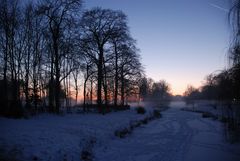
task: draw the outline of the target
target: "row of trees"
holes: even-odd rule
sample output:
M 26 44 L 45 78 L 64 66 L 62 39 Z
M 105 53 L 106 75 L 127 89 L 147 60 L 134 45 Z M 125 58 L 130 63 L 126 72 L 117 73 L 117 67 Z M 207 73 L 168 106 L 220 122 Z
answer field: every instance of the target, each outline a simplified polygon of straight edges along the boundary
M 0 99 L 1 115 L 19 115 L 22 109 L 29 111 L 38 111 L 40 107 L 51 112 L 59 113 L 62 106 L 70 106 L 74 92 L 76 101 L 77 101 L 82 80 L 83 88 L 84 105 L 97 99 L 97 104 L 100 112 L 103 112 L 103 104 L 107 105 L 112 102 L 116 106 L 120 104 L 124 105 L 126 97 L 137 91 L 137 83 L 143 74 L 142 67 L 135 40 L 131 37 L 127 23 L 127 17 L 123 12 L 106 9 L 94 8 L 83 12 L 81 6 L 82 0 L 42 0 L 37 3 L 30 2 L 26 4 L 21 3 L 17 0 L 0 0 L 0 89 L 1 93 Z
M 157 104 L 159 106 L 167 106 L 169 103 L 171 99 L 170 86 L 165 80 L 161 80 L 157 82 L 153 81 L 153 79 L 144 77 L 144 78 L 141 79 L 139 88 L 140 94 L 140 99 L 144 101 L 150 101 Z
M 85 12 L 82 19 L 81 24 L 81 30 L 83 33 L 81 37 L 80 45 L 84 50 L 86 62 L 91 62 L 91 65 L 86 65 L 86 73 L 84 83 L 84 91 L 86 87 L 85 87 L 88 80 L 97 77 L 97 103 L 101 111 L 102 109 L 102 101 L 103 99 L 106 107 L 111 97 L 114 105 L 117 106 L 120 99 L 120 105 L 124 105 L 125 97 L 132 94 L 137 92 L 137 83 L 143 73 L 142 67 L 140 61 L 140 56 L 137 54 L 138 50 L 135 44 L 135 40 L 131 36 L 128 30 L 126 15 L 119 11 L 103 10 L 99 8 L 95 8 L 95 9 Z M 104 94 L 104 98 L 102 98 L 102 90 Z M 84 101 L 86 94 L 84 93 Z M 96 74 L 94 77 L 94 72 Z
M 197 88 L 193 87 L 194 86 L 189 85 L 184 93 L 185 99 L 187 103 L 191 103 L 195 100 L 204 100 L 215 101 L 232 103 L 238 101 L 239 101 L 239 82 L 235 79 L 234 75 L 234 68 L 231 68 L 227 70 L 220 71 L 217 73 L 213 73 L 207 76 L 205 80 L 205 82 L 201 87 Z

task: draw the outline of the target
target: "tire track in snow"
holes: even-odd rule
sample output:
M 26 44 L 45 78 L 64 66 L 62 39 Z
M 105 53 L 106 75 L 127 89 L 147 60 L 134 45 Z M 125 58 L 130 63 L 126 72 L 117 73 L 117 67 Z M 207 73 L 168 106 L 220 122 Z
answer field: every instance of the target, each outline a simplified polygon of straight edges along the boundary
M 115 161 L 132 161 L 136 160 L 155 161 L 183 161 L 185 153 L 188 151 L 193 133 L 193 130 L 188 126 L 187 121 L 190 117 L 184 117 L 187 115 L 181 115 L 182 111 L 174 109 L 170 109 L 167 111 L 163 112 L 163 118 L 154 121 L 146 125 L 142 128 L 135 130 L 133 134 L 127 138 L 127 141 L 119 139 L 112 142 L 109 149 L 102 154 L 97 160 L 110 160 L 114 158 Z
M 202 118 L 200 114 L 182 111 L 178 108 L 171 108 L 166 111 L 162 112 L 163 117 L 153 121 L 135 130 L 131 135 L 124 139 L 116 139 L 110 140 L 107 144 L 107 149 L 101 150 L 101 147 L 96 150 L 96 161 L 170 161 L 189 161 L 196 160 L 200 161 L 208 159 L 211 157 L 216 160 L 233 160 L 239 160 L 240 156 L 238 151 L 232 146 L 224 142 L 220 139 L 222 134 L 221 127 L 219 122 L 203 118 Z M 193 151 L 199 149 L 202 151 Z

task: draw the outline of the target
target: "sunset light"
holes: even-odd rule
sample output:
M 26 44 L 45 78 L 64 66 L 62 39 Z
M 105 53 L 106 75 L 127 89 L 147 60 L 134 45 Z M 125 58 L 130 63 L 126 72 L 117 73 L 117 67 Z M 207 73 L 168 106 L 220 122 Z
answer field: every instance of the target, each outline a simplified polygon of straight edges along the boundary
M 200 86 L 206 75 L 227 66 L 227 61 L 226 61 L 229 43 L 230 43 L 229 34 L 229 27 L 226 20 L 227 20 L 228 13 L 222 8 L 228 8 L 229 3 L 226 1 L 202 0 L 201 1 L 193 0 L 174 1 L 174 6 L 172 1 L 167 0 L 159 1 L 153 0 L 148 2 L 147 1 L 140 0 L 138 4 L 133 1 L 124 0 L 120 1 L 104 0 L 90 0 L 84 5 L 88 8 L 95 6 L 99 6 L 105 8 L 111 8 L 124 11 L 128 16 L 129 25 L 132 33 L 137 42 L 141 54 L 147 77 L 151 77 L 156 81 L 163 79 L 170 83 L 173 94 L 182 94 L 188 85 L 191 84 L 196 87 Z
M 240 161 L 240 0 L 0 0 L 0 161 Z

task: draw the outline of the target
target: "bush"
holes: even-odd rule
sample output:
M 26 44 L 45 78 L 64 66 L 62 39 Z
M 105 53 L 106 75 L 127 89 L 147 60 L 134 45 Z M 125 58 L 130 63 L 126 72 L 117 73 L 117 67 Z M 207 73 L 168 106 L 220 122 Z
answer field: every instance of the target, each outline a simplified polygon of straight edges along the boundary
M 137 113 L 140 114 L 145 114 L 146 112 L 145 108 L 141 106 L 140 106 L 136 108 Z
M 142 125 L 143 124 L 147 124 L 149 120 L 147 117 L 145 119 L 141 120 Z
M 134 129 L 144 124 L 144 125 L 151 121 L 152 120 L 156 119 L 161 117 L 161 114 L 159 110 L 154 110 L 154 112 L 149 116 L 144 116 L 146 117 L 140 120 L 132 121 L 131 121 L 128 127 L 123 128 L 115 131 L 114 134 L 116 136 L 120 138 L 123 138 L 128 135 L 131 134 Z M 143 107 L 139 107 L 136 109 L 139 114 L 144 114 L 146 112 L 144 108 Z
M 130 105 L 121 105 L 113 106 L 115 105 L 110 105 L 110 108 L 116 110 L 114 111 L 118 111 L 129 110 L 130 109 Z
M 81 160 L 86 161 L 92 161 L 93 160 L 93 156 L 92 152 L 86 151 L 88 150 L 83 150 L 81 153 Z
M 223 123 L 227 123 L 227 121 L 228 121 L 226 117 L 222 116 L 220 119 L 221 122 Z
M 224 124 L 226 124 L 225 129 L 227 134 L 227 138 L 230 143 L 232 143 L 239 142 L 240 138 L 240 129 L 238 124 L 236 120 L 228 119 L 227 118 L 227 122 Z
M 161 118 L 162 116 L 159 110 L 154 110 L 153 113 L 154 117 L 157 118 Z
M 94 159 L 93 150 L 94 145 L 96 142 L 96 138 L 92 138 L 86 142 L 81 152 L 81 155 L 80 156 L 82 161 L 92 161 Z
M 207 112 L 203 112 L 202 115 L 203 118 L 208 118 L 213 116 L 211 113 Z
M 203 118 L 212 118 L 213 120 L 217 120 L 219 118 L 217 116 L 209 112 L 203 112 L 202 115 Z
M 6 116 L 12 118 L 20 118 L 24 117 L 24 107 L 23 109 L 22 105 L 20 101 L 12 101 L 11 100 L 10 105 L 6 111 Z
M 115 136 L 119 137 L 120 138 L 124 138 L 125 136 L 130 134 L 132 132 L 130 131 L 134 129 L 132 128 L 133 129 L 129 128 L 131 129 L 125 128 L 124 129 L 118 130 L 115 131 Z

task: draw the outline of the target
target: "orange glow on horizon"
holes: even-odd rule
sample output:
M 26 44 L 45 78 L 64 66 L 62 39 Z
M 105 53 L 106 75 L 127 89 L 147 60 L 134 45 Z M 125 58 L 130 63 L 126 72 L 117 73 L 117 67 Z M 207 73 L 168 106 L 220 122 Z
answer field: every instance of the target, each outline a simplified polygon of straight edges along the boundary
M 153 77 L 149 77 L 147 78 L 151 78 L 156 82 L 160 80 L 166 80 L 166 82 L 168 82 L 170 86 L 170 93 L 173 95 L 183 95 L 189 84 L 195 87 L 196 88 L 200 87 L 202 85 L 202 81 L 203 79 L 199 81 L 197 77 L 192 77 L 188 76 L 185 80 L 183 76 L 181 77 L 178 75 L 175 76 L 177 77 L 169 77 L 172 79 L 157 79 Z M 78 102 L 84 101 L 83 100 L 83 90 L 81 87 L 78 91 Z M 71 93 L 70 97 L 75 100 L 75 90 L 73 89 L 71 89 Z M 93 100 L 96 100 L 96 96 L 93 95 Z
M 174 95 L 183 95 L 185 91 L 186 90 L 188 85 L 191 85 L 195 87 L 195 88 L 199 88 L 201 85 L 201 83 L 200 82 L 196 82 L 196 83 L 180 84 L 174 84 L 176 85 L 170 84 L 171 86 L 171 93 Z

